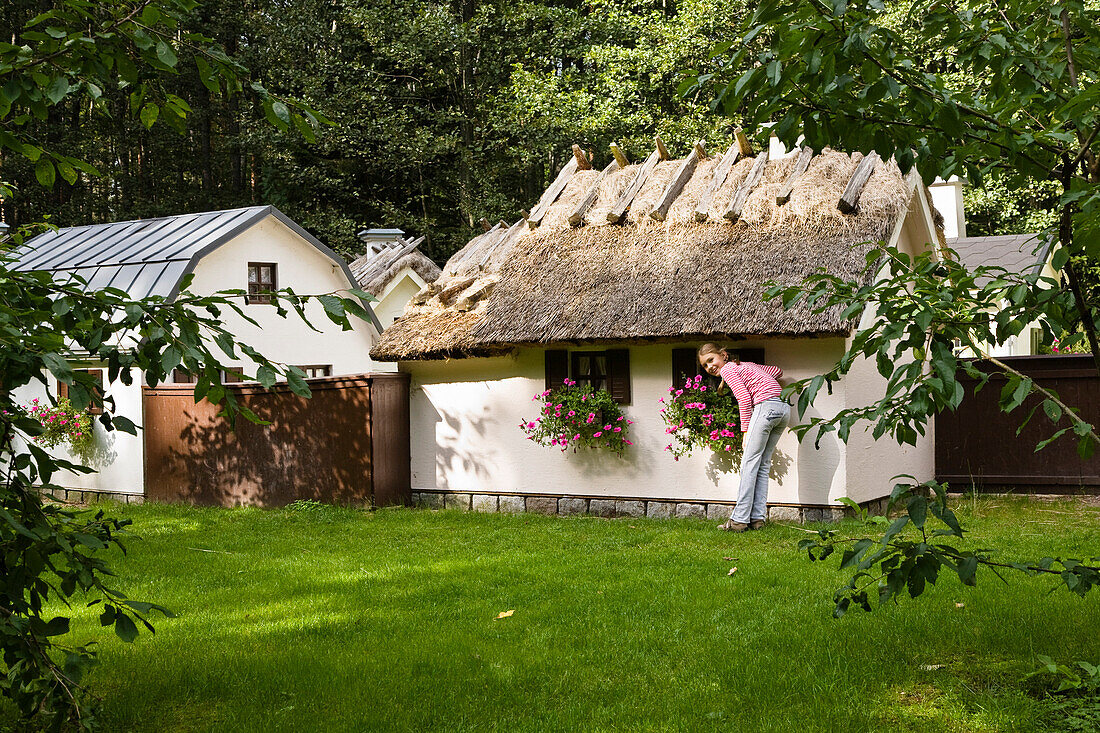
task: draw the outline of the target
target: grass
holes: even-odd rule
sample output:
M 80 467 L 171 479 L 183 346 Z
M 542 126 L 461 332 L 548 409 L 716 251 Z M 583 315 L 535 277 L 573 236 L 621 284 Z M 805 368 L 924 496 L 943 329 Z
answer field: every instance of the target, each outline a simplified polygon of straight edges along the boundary
M 834 620 L 831 593 L 845 579 L 833 561 L 811 564 L 794 548 L 801 530 L 781 525 L 731 537 L 702 522 L 463 514 L 414 510 L 359 511 L 307 506 L 298 511 L 114 505 L 111 512 L 135 520 L 128 556 L 115 559 L 120 587 L 134 598 L 159 602 L 179 613 L 133 644 L 122 643 L 82 610 L 72 640 L 98 639 L 102 663 L 87 680 L 103 701 L 105 728 L 114 731 L 704 731 L 738 729 L 757 731 L 1007 731 L 1040 729 L 1049 715 L 1048 705 L 1025 693 L 1020 680 L 1041 653 L 1060 661 L 1100 660 L 1100 593 L 1082 599 L 1060 590 L 1049 595 L 1050 579 L 980 575 L 976 590 L 945 577 L 922 598 Z M 959 516 L 981 546 L 997 547 L 1006 558 L 1099 554 L 1100 510 L 1076 504 L 1050 504 L 998 498 L 962 501 Z

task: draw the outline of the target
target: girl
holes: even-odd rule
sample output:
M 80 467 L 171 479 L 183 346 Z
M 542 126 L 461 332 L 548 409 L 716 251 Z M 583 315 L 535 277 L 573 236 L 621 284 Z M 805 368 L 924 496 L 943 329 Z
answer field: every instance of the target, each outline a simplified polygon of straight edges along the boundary
M 727 351 L 709 342 L 698 349 L 698 361 L 709 374 L 719 376 L 732 390 L 740 411 L 740 427 L 744 434 L 740 483 L 735 508 L 729 520 L 718 526 L 720 530 L 737 532 L 764 527 L 766 518 L 769 472 L 775 447 L 782 432 L 789 422 L 790 406 L 780 398 L 781 388 L 777 380 L 782 374 L 781 368 L 740 361 L 737 357 L 731 359 Z

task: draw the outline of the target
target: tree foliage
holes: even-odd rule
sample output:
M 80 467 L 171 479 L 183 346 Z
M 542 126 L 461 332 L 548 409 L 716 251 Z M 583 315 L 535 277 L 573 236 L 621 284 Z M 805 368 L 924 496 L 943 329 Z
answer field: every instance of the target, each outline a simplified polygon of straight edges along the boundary
M 838 618 L 853 608 L 871 612 L 873 596 L 880 603 L 898 600 L 907 594 L 911 598 L 917 598 L 945 572 L 953 572 L 965 586 L 977 586 L 979 570 L 988 570 L 1004 580 L 1002 572 L 1012 570 L 1032 576 L 1054 576 L 1057 586 L 1083 597 L 1100 582 L 1100 557 L 1072 558 L 1043 558 L 1037 561 L 1001 562 L 990 549 L 963 550 L 955 546 L 966 532 L 949 506 L 946 486 L 933 482 L 922 484 L 903 481 L 893 487 L 886 515 L 896 515 L 892 520 L 882 516 L 871 516 L 850 499 L 843 500 L 864 523 L 876 528 L 885 528 L 880 538 L 843 538 L 837 530 L 820 529 L 816 536 L 799 541 L 799 548 L 806 551 L 811 561 L 822 561 L 840 550 L 839 569 L 854 571 L 850 581 L 834 593 L 834 616 Z
M 478 231 L 480 218 L 513 220 L 530 208 L 569 157 L 573 142 L 609 161 L 608 142 L 618 140 L 632 160 L 645 158 L 659 132 L 673 151 L 684 150 L 701 136 L 718 145 L 729 136 L 733 122 L 710 114 L 706 98 L 679 96 L 680 69 L 709 67 L 709 47 L 732 34 L 748 6 L 747 0 L 397 0 L 383 3 L 364 0 L 205 0 L 179 13 L 178 31 L 199 34 L 248 70 L 238 73 L 245 93 L 255 84 L 279 98 L 266 105 L 254 96 L 218 94 L 206 86 L 196 52 L 188 43 L 175 44 L 176 71 L 158 78 L 159 93 L 148 92 L 165 122 L 167 93 L 187 103 L 189 125 L 182 136 L 160 123 L 147 130 L 139 115 L 129 115 L 131 89 L 102 84 L 102 116 L 71 94 L 52 107 L 49 118 L 27 120 L 35 135 L 103 173 L 93 178 L 78 169 L 74 184 L 59 178 L 51 190 L 36 186 L 32 162 L 6 158 L 0 167 L 19 189 L 2 203 L 9 224 L 30 223 L 48 215 L 59 225 L 142 218 L 263 203 L 273 203 L 344 256 L 360 251 L 356 231 L 369 226 L 397 227 L 429 237 L 425 251 L 440 263 Z M 40 10 L 39 0 L 13 0 L 0 9 L 0 27 L 18 28 Z M 289 99 L 299 99 L 336 126 L 304 124 L 318 139 L 305 139 Z M 268 110 L 279 123 L 285 102 L 293 125 L 284 131 L 269 124 Z
M 15 398 L 16 391 L 34 381 L 65 383 L 73 409 L 102 408 L 99 420 L 107 430 L 137 431 L 132 420 L 116 412 L 110 382 L 159 384 L 178 366 L 198 376 L 194 396 L 221 405 L 223 417 L 258 419 L 220 384 L 221 360 L 249 359 L 253 377 L 266 387 L 285 379 L 295 394 L 310 396 L 301 369 L 273 362 L 235 338 L 222 323 L 228 310 L 256 325 L 243 309 L 244 290 L 199 297 L 185 290 L 170 302 L 156 296 L 136 301 L 117 289 L 91 291 L 80 277 L 54 279 L 50 273 L 13 270 L 12 252 L 35 227 L 24 227 L 0 242 L 0 652 L 0 694 L 16 706 L 24 724 L 59 730 L 70 724 L 85 728 L 95 721 L 84 701 L 81 677 L 95 657 L 93 647 L 68 641 L 69 617 L 47 613 L 50 608 L 79 602 L 100 608 L 99 621 L 126 641 L 134 641 L 141 625 L 152 631 L 149 613 L 172 614 L 154 603 L 129 599 L 114 583 L 103 552 L 113 546 L 122 548 L 128 522 L 44 502 L 41 496 L 60 488 L 52 482 L 60 471 L 84 473 L 92 470 L 49 453 L 33 440 L 47 429 Z M 259 83 L 241 84 L 242 67 L 185 25 L 197 6 L 192 0 L 59 0 L 42 13 L 19 23 L 12 43 L 0 43 L 0 134 L 5 196 L 26 194 L 32 186 L 60 190 L 59 178 L 73 188 L 99 174 L 99 167 L 76 155 L 54 134 L 69 110 L 81 111 L 77 119 L 115 124 L 134 119 L 146 131 L 166 126 L 185 133 L 191 106 L 164 81 L 178 72 L 186 51 L 205 90 L 231 100 L 246 92 L 278 130 L 295 129 L 308 139 L 322 118 L 300 103 L 270 95 Z M 326 317 L 347 330 L 351 318 L 368 318 L 362 292 L 320 295 Z M 278 315 L 305 317 L 306 297 L 285 290 L 272 295 Z M 89 373 L 71 368 L 72 356 L 103 364 L 109 385 L 104 393 Z M 33 169 L 33 181 L 8 175 Z

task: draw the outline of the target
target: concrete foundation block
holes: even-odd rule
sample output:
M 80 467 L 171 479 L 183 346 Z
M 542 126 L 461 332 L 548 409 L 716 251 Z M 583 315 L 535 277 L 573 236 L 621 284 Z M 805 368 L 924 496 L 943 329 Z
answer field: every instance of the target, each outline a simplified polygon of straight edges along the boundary
M 645 517 L 645 501 L 619 500 L 615 502 L 615 512 L 616 516 L 631 517 Z
M 472 498 L 471 506 L 473 511 L 479 512 L 496 513 L 498 510 L 498 497 L 493 495 L 475 494 Z
M 657 501 L 647 501 L 646 517 L 657 519 L 668 519 L 672 517 L 676 503 L 671 502 Z
M 729 518 L 734 509 L 735 504 L 717 503 L 711 503 L 707 505 L 707 519 L 713 521 L 723 521 Z
M 558 502 L 557 512 L 561 515 L 569 516 L 582 515 L 588 512 L 588 500 L 581 498 L 560 498 Z
M 678 503 L 673 514 L 677 518 L 706 519 L 706 508 L 704 504 L 690 503 Z
M 844 518 L 845 514 L 845 510 L 840 508 L 826 508 L 821 510 L 822 514 L 822 521 L 833 523 L 834 522 L 838 522 Z
M 772 506 L 768 508 L 768 519 L 772 521 L 778 521 L 801 522 L 801 511 L 798 507 L 778 506 Z
M 502 513 L 521 513 L 525 511 L 525 499 L 521 496 L 502 496 L 498 498 L 498 511 Z
M 140 494 L 131 494 L 127 496 L 126 502 L 130 504 L 145 504 L 145 499 L 144 495 Z
M 449 509 L 458 509 L 464 511 L 470 510 L 471 505 L 472 495 L 468 493 L 457 493 L 455 494 L 448 494 L 444 496 L 444 508 Z
M 424 492 L 420 494 L 420 505 L 426 508 L 433 509 L 440 509 L 444 508 L 444 494 Z
M 528 512 L 549 515 L 553 515 L 557 514 L 557 499 L 550 497 L 526 497 L 526 511 Z
M 615 501 L 607 499 L 591 499 L 589 506 L 589 512 L 594 515 L 602 517 L 611 517 L 615 516 Z
M 421 503 L 420 492 L 411 492 L 410 497 L 410 505 L 417 508 Z

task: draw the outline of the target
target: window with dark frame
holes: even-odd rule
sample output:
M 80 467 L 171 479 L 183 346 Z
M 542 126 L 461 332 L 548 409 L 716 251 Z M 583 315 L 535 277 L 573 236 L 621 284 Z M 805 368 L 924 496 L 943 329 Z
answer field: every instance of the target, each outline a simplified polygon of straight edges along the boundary
M 698 353 L 696 348 L 674 348 L 672 352 L 673 386 L 682 387 L 685 381 L 699 375 L 703 376 L 702 383 L 711 388 L 715 388 L 722 382 L 720 377 L 710 375 L 704 371 L 698 360 Z M 735 354 L 740 360 L 759 364 L 765 364 L 765 350 L 760 348 L 748 348 L 744 349 L 727 349 L 732 358 Z
M 547 389 L 554 389 L 563 385 L 565 379 L 570 377 L 580 384 L 589 384 L 594 389 L 605 389 L 618 404 L 631 404 L 631 385 L 629 361 L 629 350 L 624 348 L 599 351 L 571 351 L 551 349 L 545 352 L 545 373 Z
M 102 369 L 73 369 L 74 373 L 85 373 L 91 375 L 96 383 L 95 389 L 99 399 L 100 404 L 91 403 L 86 410 L 89 414 L 96 415 L 102 414 L 102 401 L 104 393 L 104 378 Z M 57 395 L 59 399 L 69 397 L 69 385 L 61 381 L 57 381 Z
M 605 388 L 607 381 L 607 351 L 575 351 L 570 353 L 571 365 L 570 371 L 573 379 L 580 385 L 590 385 L 594 391 Z
M 275 263 L 263 263 L 249 262 L 248 267 L 248 304 L 270 304 L 272 300 L 271 292 L 277 289 L 277 267 Z
M 307 378 L 315 378 L 328 377 L 332 376 L 332 365 L 304 365 L 297 367 L 305 372 Z
M 173 383 L 180 384 L 193 384 L 197 382 L 197 376 L 184 369 L 177 368 L 173 370 L 172 377 Z

